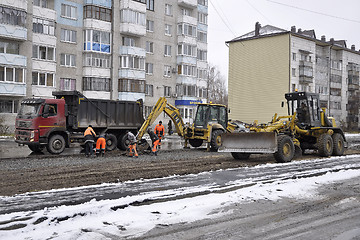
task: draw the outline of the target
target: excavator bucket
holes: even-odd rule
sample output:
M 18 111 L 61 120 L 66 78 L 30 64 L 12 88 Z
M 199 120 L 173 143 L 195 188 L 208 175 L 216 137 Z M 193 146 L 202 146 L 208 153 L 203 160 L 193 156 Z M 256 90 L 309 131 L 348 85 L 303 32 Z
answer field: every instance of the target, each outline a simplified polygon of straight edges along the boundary
M 274 132 L 240 132 L 238 133 L 226 133 L 221 136 L 222 141 L 222 145 L 218 151 L 221 152 L 231 152 L 254 153 L 273 153 L 277 151 L 277 134 Z

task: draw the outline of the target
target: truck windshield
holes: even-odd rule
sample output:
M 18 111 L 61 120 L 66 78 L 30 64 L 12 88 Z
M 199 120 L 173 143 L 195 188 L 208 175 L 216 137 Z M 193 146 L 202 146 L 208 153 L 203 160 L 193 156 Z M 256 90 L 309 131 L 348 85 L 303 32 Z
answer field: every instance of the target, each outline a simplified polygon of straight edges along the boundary
M 21 104 L 20 110 L 19 110 L 18 114 L 19 118 L 26 118 L 28 119 L 36 117 L 38 114 L 41 104 Z

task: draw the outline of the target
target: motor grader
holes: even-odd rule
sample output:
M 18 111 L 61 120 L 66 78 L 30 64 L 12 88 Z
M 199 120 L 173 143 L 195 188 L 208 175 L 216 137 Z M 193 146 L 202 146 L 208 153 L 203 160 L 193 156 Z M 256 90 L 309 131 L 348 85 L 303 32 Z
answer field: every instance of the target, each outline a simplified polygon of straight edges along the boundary
M 193 147 L 200 147 L 205 141 L 207 144 L 207 150 L 212 150 L 217 151 L 221 144 L 221 134 L 227 132 L 232 132 L 239 128 L 238 124 L 229 122 L 227 108 L 225 105 L 209 103 L 201 103 L 197 104 L 197 110 L 195 116 L 194 123 L 190 125 L 189 124 L 185 124 L 180 114 L 179 109 L 167 102 L 166 97 L 160 97 L 152 111 L 139 130 L 137 135 L 137 139 L 140 145 L 146 146 L 146 141 L 142 138 L 149 126 L 151 126 L 160 114 L 164 112 L 170 117 L 174 124 L 177 132 L 185 141 L 184 147 L 187 148 L 189 143 Z
M 319 101 L 319 95 L 315 93 L 301 92 L 285 93 L 288 109 L 288 116 L 278 116 L 275 114 L 272 120 L 267 124 L 252 124 L 249 128 L 250 131 L 245 133 L 227 133 L 222 135 L 222 145 L 219 149 L 220 152 L 230 152 L 235 159 L 247 159 L 252 153 L 273 153 L 277 162 L 287 162 L 292 160 L 294 156 L 302 153 L 307 149 L 312 149 L 316 150 L 320 156 L 326 156 L 335 155 L 339 156 L 343 155 L 346 142 L 342 129 L 336 126 L 335 118 L 327 117 L 325 108 L 320 108 Z

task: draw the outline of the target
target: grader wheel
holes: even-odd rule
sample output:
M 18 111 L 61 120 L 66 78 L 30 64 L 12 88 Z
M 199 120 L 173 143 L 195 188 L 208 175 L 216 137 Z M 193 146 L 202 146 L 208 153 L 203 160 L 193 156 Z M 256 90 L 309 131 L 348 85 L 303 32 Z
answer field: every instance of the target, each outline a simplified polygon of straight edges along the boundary
M 322 133 L 318 139 L 318 143 L 317 141 L 318 147 L 318 152 L 320 156 L 327 157 L 332 155 L 333 151 L 333 141 L 332 137 L 328 134 L 324 133 L 323 135 Z
M 344 140 L 343 136 L 339 133 L 336 133 L 332 135 L 333 143 L 333 151 L 332 155 L 337 156 L 342 156 L 344 153 Z
M 289 162 L 293 159 L 295 152 L 295 147 L 291 137 L 287 136 L 288 135 L 281 135 L 279 136 L 278 137 L 278 151 L 274 153 L 274 156 L 276 160 L 276 162 L 280 163 Z

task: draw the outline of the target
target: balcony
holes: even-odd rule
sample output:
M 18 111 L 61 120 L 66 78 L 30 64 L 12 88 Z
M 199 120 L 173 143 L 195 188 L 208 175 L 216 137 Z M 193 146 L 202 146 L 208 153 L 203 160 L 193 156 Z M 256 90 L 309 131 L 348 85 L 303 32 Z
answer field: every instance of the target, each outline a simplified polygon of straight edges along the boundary
M 146 36 L 146 26 L 130 23 L 120 23 L 120 33 L 123 34 L 137 37 Z
M 197 18 L 195 18 L 190 16 L 182 15 L 178 17 L 178 23 L 187 23 L 191 25 L 196 26 L 197 24 Z
M 5 6 L 13 7 L 17 9 L 27 10 L 27 6 L 28 2 L 27 0 L 2 0 L 2 4 Z
M 23 41 L 27 40 L 27 29 L 24 27 L 17 26 L 4 24 L 0 24 L 0 37 L 10 38 L 10 39 L 14 40 L 18 40 Z
M 44 8 L 36 6 L 33 6 L 33 15 L 39 17 L 54 20 L 55 22 L 56 18 L 56 11 L 48 8 Z
M 119 54 L 122 55 L 133 55 L 145 57 L 146 55 L 146 50 L 142 48 L 127 46 L 120 46 L 119 49 Z
M 27 60 L 26 56 L 19 55 L 15 54 L 12 54 L 0 53 L 0 64 L 2 65 L 6 65 L 19 66 L 26 67 Z
M 300 75 L 299 78 L 299 82 L 303 84 L 312 83 L 313 83 L 313 78 L 312 76 Z
M 312 68 L 313 67 L 313 63 L 312 62 L 300 60 L 299 63 L 299 67 L 311 67 Z
M 127 69 L 121 68 L 123 69 L 119 69 L 119 78 L 132 79 L 136 79 L 138 80 L 145 79 L 145 70 Z
M 348 84 L 348 90 L 359 90 L 359 85 L 357 84 Z
M 183 7 L 190 8 L 196 8 L 197 6 L 197 0 L 178 0 L 178 5 Z

